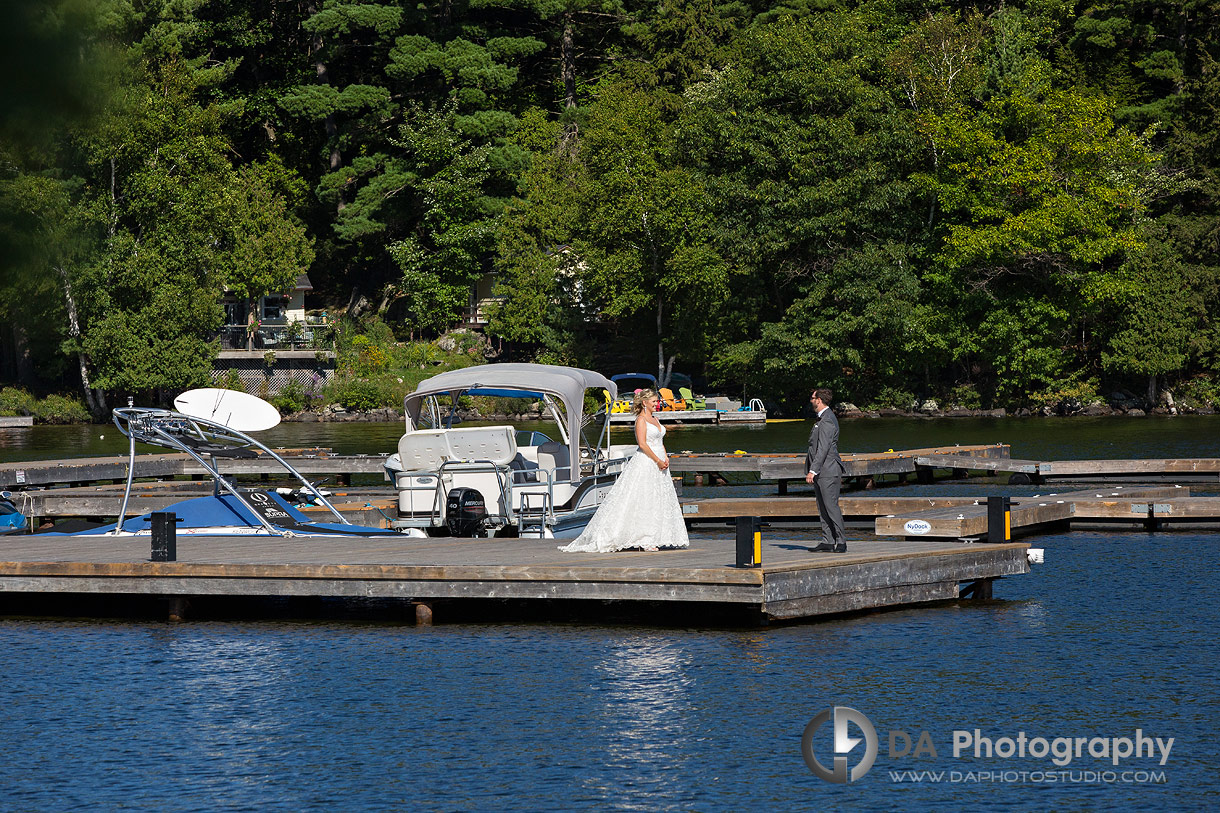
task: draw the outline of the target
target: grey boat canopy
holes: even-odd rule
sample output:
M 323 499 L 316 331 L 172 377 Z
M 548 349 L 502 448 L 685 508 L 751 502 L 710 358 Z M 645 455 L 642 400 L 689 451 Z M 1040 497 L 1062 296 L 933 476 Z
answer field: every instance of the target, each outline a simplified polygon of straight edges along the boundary
M 461 394 L 541 398 L 545 395 L 557 397 L 564 406 L 568 444 L 578 446 L 583 417 L 585 389 L 605 389 L 612 400 L 617 397 L 618 389 L 616 384 L 601 374 L 594 371 L 563 366 L 521 363 L 498 363 L 471 367 L 448 371 L 421 382 L 415 391 L 404 398 L 404 411 L 411 427 L 417 426 L 422 406 L 428 397 L 449 393 L 455 398 Z

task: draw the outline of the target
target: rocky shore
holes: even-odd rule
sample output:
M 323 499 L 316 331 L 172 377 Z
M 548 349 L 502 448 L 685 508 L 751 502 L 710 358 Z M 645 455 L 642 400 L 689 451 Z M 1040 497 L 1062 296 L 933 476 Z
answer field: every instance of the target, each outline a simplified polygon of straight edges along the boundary
M 328 406 L 318 411 L 305 411 L 286 416 L 282 420 L 286 422 L 402 422 L 404 417 L 402 410 L 391 408 L 383 408 L 367 411 L 349 411 L 336 404 Z M 495 421 L 513 422 L 543 419 L 541 409 L 518 414 L 483 414 L 474 409 L 459 409 L 457 415 L 460 420 Z
M 390 408 L 384 408 L 367 411 L 349 411 L 337 405 L 331 405 L 317 411 L 303 411 L 282 417 L 282 421 L 307 423 L 320 422 L 398 422 L 403 420 L 403 411 Z
M 875 418 L 892 417 L 915 418 L 970 418 L 1110 416 L 1143 417 L 1149 415 L 1216 414 L 1216 407 L 1211 404 L 1200 406 L 1176 404 L 1171 394 L 1166 392 L 1161 395 L 1160 402 L 1153 407 L 1128 393 L 1113 393 L 1109 399 L 1086 402 L 1070 399 L 1035 409 L 1022 408 L 1010 411 L 1004 408 L 992 409 L 969 409 L 954 405 L 941 406 L 936 400 L 927 399 L 909 409 L 873 409 L 863 410 L 848 401 L 835 406 L 836 414 L 844 418 Z

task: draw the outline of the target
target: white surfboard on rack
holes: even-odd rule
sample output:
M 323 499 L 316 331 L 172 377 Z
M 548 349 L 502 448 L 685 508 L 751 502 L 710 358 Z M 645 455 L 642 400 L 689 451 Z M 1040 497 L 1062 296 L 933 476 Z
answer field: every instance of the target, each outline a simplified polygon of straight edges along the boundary
M 276 426 L 280 421 L 279 411 L 266 401 L 246 392 L 216 388 L 201 388 L 184 392 L 174 399 L 175 410 L 182 414 L 219 423 L 240 432 L 262 431 Z

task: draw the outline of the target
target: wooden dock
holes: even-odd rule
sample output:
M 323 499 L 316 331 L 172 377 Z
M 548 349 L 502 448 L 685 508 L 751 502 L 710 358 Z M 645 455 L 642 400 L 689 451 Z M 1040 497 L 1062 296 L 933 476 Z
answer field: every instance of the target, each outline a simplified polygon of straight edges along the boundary
M 117 456 L 36 461 L 0 464 L 0 488 L 13 489 L 41 486 L 123 481 L 127 478 L 128 456 Z M 384 476 L 384 462 L 388 455 L 335 455 L 326 450 L 294 451 L 285 456 L 297 470 L 309 477 L 333 475 L 346 480 L 355 474 Z M 198 477 L 205 474 L 205 470 L 188 455 L 180 453 L 137 454 L 135 477 L 164 479 L 176 477 Z M 225 474 L 244 475 L 282 475 L 284 470 L 275 460 L 264 457 L 245 459 L 225 459 L 220 465 Z
M 564 554 L 553 540 L 375 538 L 371 539 L 177 537 L 177 562 L 150 562 L 149 539 L 28 536 L 6 538 L 0 550 L 0 608 L 21 613 L 24 598 L 38 597 L 40 607 L 82 596 L 106 597 L 133 596 L 167 599 L 171 615 L 188 615 L 191 597 L 390 599 L 421 605 L 443 622 L 447 608 L 468 601 L 574 602 L 594 617 L 612 602 L 616 609 L 682 605 L 701 614 L 714 608 L 755 624 L 955 600 L 967 589 L 988 598 L 993 579 L 1029 573 L 1025 544 L 975 545 L 933 540 L 852 542 L 846 554 L 812 554 L 803 543 L 769 534 L 762 540 L 762 568 L 736 568 L 734 539 L 693 536 L 689 550 L 603 554 Z
M 964 461 L 963 465 L 950 467 L 963 477 L 968 468 L 983 468 L 988 462 L 1008 459 L 1011 448 L 1005 444 L 986 444 L 868 453 L 841 454 L 848 478 L 873 482 L 884 476 L 893 476 L 901 482 L 912 475 L 925 482 L 931 482 L 934 467 L 919 466 L 917 459 L 957 457 Z M 762 481 L 778 481 L 781 495 L 786 493 L 787 482 L 803 480 L 805 455 L 801 453 L 725 453 L 719 454 L 697 453 L 670 454 L 670 470 L 677 474 L 688 473 L 700 474 L 753 473 Z
M 1025 482 L 1042 483 L 1053 479 L 1068 480 L 1114 479 L 1165 477 L 1195 480 L 1220 481 L 1220 458 L 1147 459 L 1106 459 L 1055 461 L 1030 460 L 999 457 L 984 459 L 956 454 L 939 454 L 919 455 L 915 460 L 916 467 L 929 470 L 942 469 L 990 471 L 1026 475 Z
M 1010 525 L 1013 535 L 1023 535 L 1051 528 L 1083 523 L 1128 523 L 1156 529 L 1187 523 L 1220 522 L 1220 497 L 1196 497 L 1184 486 L 1116 487 L 1012 498 Z M 986 498 L 971 496 L 892 496 L 869 493 L 844 495 L 839 502 L 846 520 L 856 523 L 871 522 L 877 536 L 927 536 L 936 538 L 981 540 L 988 534 Z M 690 526 L 730 524 L 739 516 L 756 516 L 770 522 L 813 524 L 819 516 L 815 497 L 793 495 L 778 497 L 719 497 L 682 500 L 682 511 Z M 69 518 L 116 518 L 122 502 L 122 485 L 98 485 L 17 492 L 14 496 L 20 511 L 36 521 Z M 396 497 L 384 488 L 336 487 L 327 497 L 350 522 L 377 527 L 388 527 L 387 517 L 396 513 Z M 181 480 L 135 484 L 127 508 L 128 517 L 162 510 L 176 502 L 213 493 L 206 482 Z M 324 521 L 328 514 L 324 508 L 306 507 L 301 510 Z
M 718 424 L 718 411 L 714 409 L 697 409 L 695 410 L 662 410 L 653 414 L 664 424 Z M 636 415 L 630 412 L 610 414 L 610 425 L 620 426 L 633 425 L 636 419 Z
M 1156 486 L 1148 487 L 1120 487 L 1011 498 L 1009 526 L 1013 536 L 1089 521 L 1118 521 L 1160 528 L 1172 523 L 1220 521 L 1220 497 L 1192 497 L 1189 488 L 1179 486 Z M 976 497 L 894 497 L 870 495 L 840 497 L 840 507 L 847 521 L 873 521 L 876 536 L 922 537 L 982 541 L 989 535 L 987 499 Z M 720 498 L 683 501 L 683 513 L 690 524 L 730 522 L 739 516 L 757 516 L 767 521 L 796 523 L 816 520 L 819 516 L 815 498 L 790 496 L 781 498 Z
M 696 409 L 692 410 L 664 410 L 653 413 L 661 423 L 681 425 L 690 424 L 734 425 L 747 424 L 765 424 L 767 419 L 765 411 L 737 410 Z M 610 425 L 623 426 L 634 424 L 636 416 L 630 412 L 610 414 Z
M 1067 461 L 1013 460 L 1005 443 L 843 455 L 848 477 L 869 490 L 882 476 L 893 475 L 901 481 L 914 474 L 920 483 L 945 482 L 932 479 L 933 470 L 947 469 L 955 480 L 971 471 L 1006 472 L 1034 477 L 1094 478 L 1143 476 L 1210 477 L 1220 470 L 1220 459 L 1178 459 Z M 1108 501 L 1088 490 L 1041 498 L 1014 497 L 1010 514 L 1011 532 L 1021 534 L 1084 522 L 1129 522 L 1153 529 L 1185 523 L 1220 522 L 1220 498 L 1191 497 L 1188 489 L 1142 485 L 1140 490 L 1114 491 Z M 11 489 L 21 513 L 41 520 L 68 517 L 115 518 L 122 500 L 120 483 L 126 480 L 128 458 L 107 457 L 0 464 L 0 487 Z M 685 500 L 683 508 L 690 523 L 728 522 L 737 516 L 757 516 L 776 521 L 809 522 L 817 520 L 816 502 L 809 496 L 788 496 L 786 486 L 790 480 L 803 481 L 804 455 L 732 453 L 718 454 L 673 453 L 670 468 L 676 474 L 754 473 L 762 480 L 779 480 L 779 497 Z M 983 498 L 954 496 L 884 497 L 861 493 L 845 492 L 840 504 L 849 521 L 873 521 L 876 535 L 978 540 L 987 535 L 987 510 Z M 340 484 L 327 486 L 338 509 L 354 522 L 382 527 L 394 511 L 393 496 L 384 486 L 351 487 L 353 474 L 384 479 L 382 455 L 334 455 L 324 448 L 282 451 L 306 476 L 338 478 Z M 136 482 L 128 509 L 129 516 L 160 510 L 179 500 L 210 493 L 210 485 L 191 479 L 203 473 L 193 459 L 184 454 L 144 454 L 136 457 L 136 478 L 157 482 Z M 273 460 L 254 458 L 222 461 L 223 471 L 250 479 L 267 478 L 281 471 Z
M 110 456 L 0 464 L 0 488 L 17 490 L 53 486 L 84 486 L 91 483 L 126 481 L 128 456 Z M 780 493 L 786 493 L 787 480 L 803 480 L 804 455 L 794 454 L 745 454 L 671 454 L 671 471 L 675 474 L 695 474 L 739 472 L 755 473 L 763 480 L 780 480 Z M 964 455 L 975 461 L 1007 456 L 1009 447 L 1001 444 L 983 446 L 943 447 L 896 452 L 843 455 L 849 477 L 872 482 L 884 475 L 894 475 L 901 479 L 917 472 L 916 458 L 921 455 L 945 453 Z M 312 479 L 330 475 L 345 485 L 350 485 L 353 475 L 383 477 L 386 455 L 336 455 L 324 449 L 294 450 L 284 456 L 303 474 Z M 137 454 L 135 477 L 139 479 L 199 478 L 205 472 L 188 454 Z M 264 457 L 245 459 L 227 459 L 221 462 L 222 472 L 238 476 L 280 476 L 284 471 L 274 460 Z
M 116 518 L 123 503 L 124 486 L 113 484 L 23 491 L 14 493 L 15 503 L 25 516 L 40 519 L 79 518 Z M 203 481 L 176 480 L 174 481 L 134 483 L 127 507 L 127 517 L 163 510 L 174 503 L 193 498 L 211 495 L 213 491 L 211 484 Z M 353 522 L 381 527 L 384 519 L 375 508 L 388 512 L 395 510 L 395 497 L 385 489 L 336 487 L 324 489 L 333 505 Z M 306 508 L 306 514 L 315 509 Z
M 1170 477 L 1192 480 L 1220 481 L 1220 458 L 1045 461 L 1012 458 L 1007 444 L 985 444 L 842 455 L 848 479 L 871 485 L 888 476 L 904 482 L 913 475 L 921 483 L 933 483 L 935 471 L 947 470 L 955 480 L 976 472 L 1020 475 L 1035 483 L 1051 479 L 1093 480 Z M 0 464 L 0 488 L 11 489 L 121 481 L 127 477 L 127 456 L 113 456 Z M 760 481 L 778 481 L 780 494 L 786 493 L 788 482 L 804 480 L 804 454 L 794 453 L 744 453 L 675 453 L 670 455 L 670 469 L 674 474 L 719 475 L 734 473 L 756 474 Z M 385 455 L 336 455 L 325 449 L 293 450 L 287 455 L 294 466 L 308 477 L 332 476 L 349 485 L 353 475 L 384 477 Z M 163 479 L 200 476 L 205 472 L 186 454 L 139 454 L 136 459 L 136 478 Z M 263 458 L 224 460 L 221 468 L 227 473 L 244 476 L 274 475 L 283 471 L 274 460 Z
M 884 476 L 893 476 L 902 482 L 913 476 L 918 482 L 931 484 L 937 471 L 946 470 L 954 478 L 964 478 L 971 472 L 1020 474 L 1026 483 L 1040 483 L 1052 480 L 1097 480 L 1166 477 L 1220 482 L 1220 458 L 1166 459 L 1114 459 L 1049 461 L 1012 458 L 1007 444 L 992 444 L 918 449 L 878 453 L 842 454 L 847 479 L 875 481 Z M 671 470 L 677 473 L 756 473 L 761 481 L 779 481 L 781 493 L 786 493 L 786 483 L 804 479 L 804 455 L 796 453 L 759 454 L 746 453 L 706 454 L 671 454 Z

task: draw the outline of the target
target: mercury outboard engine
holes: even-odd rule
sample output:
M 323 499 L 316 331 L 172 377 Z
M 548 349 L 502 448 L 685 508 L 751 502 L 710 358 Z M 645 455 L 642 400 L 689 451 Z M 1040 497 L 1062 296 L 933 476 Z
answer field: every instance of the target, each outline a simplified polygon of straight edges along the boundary
M 449 533 L 456 537 L 474 537 L 480 535 L 485 525 L 487 513 L 484 497 L 478 490 L 466 487 L 458 487 L 450 490 L 447 495 L 446 506 L 446 523 Z

